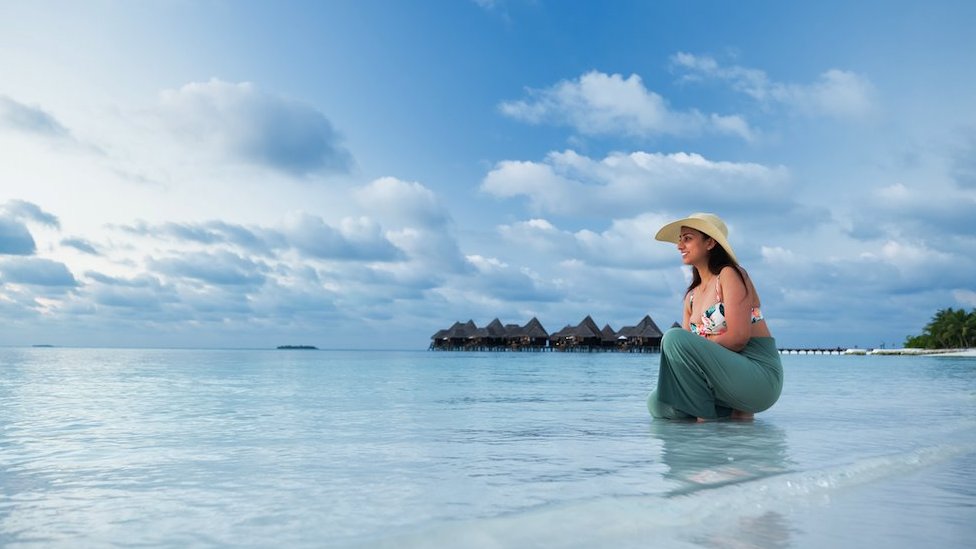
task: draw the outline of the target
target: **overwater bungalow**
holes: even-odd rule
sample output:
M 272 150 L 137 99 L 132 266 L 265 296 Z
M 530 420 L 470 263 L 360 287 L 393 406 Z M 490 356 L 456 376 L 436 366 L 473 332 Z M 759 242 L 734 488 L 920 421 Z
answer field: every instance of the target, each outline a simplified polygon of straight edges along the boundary
M 649 315 L 647 315 L 635 326 L 630 326 L 622 328 L 618 333 L 618 345 L 622 351 L 634 352 L 653 351 L 659 351 L 663 333 L 654 322 Z
M 551 336 L 551 343 L 554 349 L 562 351 L 590 351 L 602 348 L 603 334 L 591 316 L 587 315 L 577 326 L 573 327 L 568 326 Z
M 466 323 L 456 322 L 449 328 L 445 330 L 440 330 L 432 336 L 431 349 L 446 350 L 462 350 L 467 347 L 475 336 L 477 328 L 472 319 Z
M 431 338 L 430 350 L 502 351 L 546 351 L 553 350 L 573 352 L 592 352 L 613 351 L 636 352 L 655 352 L 659 350 L 663 334 L 648 314 L 636 326 L 627 326 L 616 332 L 608 323 L 601 330 L 591 316 L 587 315 L 577 326 L 569 325 L 550 335 L 535 316 L 523 326 L 516 324 L 503 324 L 496 318 L 484 327 L 477 327 L 472 319 L 465 323 L 457 322 L 449 328 L 437 331 Z
M 431 338 L 430 350 L 459 350 L 482 351 L 511 350 L 517 351 L 530 350 L 547 350 L 549 345 L 549 335 L 538 320 L 534 317 L 524 326 L 513 324 L 504 325 L 496 318 L 484 327 L 478 327 L 470 320 L 464 324 L 457 322 L 450 328 L 436 332 Z
M 524 347 L 535 348 L 544 348 L 549 346 L 549 335 L 544 328 L 541 323 L 537 318 L 533 317 L 520 331 L 518 344 Z
M 607 323 L 601 331 L 601 347 L 610 350 L 616 348 L 618 344 L 618 339 L 617 332 L 613 330 L 613 328 Z

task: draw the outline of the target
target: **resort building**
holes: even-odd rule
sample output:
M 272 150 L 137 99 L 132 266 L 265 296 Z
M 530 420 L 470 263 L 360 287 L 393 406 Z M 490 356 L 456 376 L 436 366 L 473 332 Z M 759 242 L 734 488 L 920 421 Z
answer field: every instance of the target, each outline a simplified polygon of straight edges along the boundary
M 549 343 L 549 335 L 537 318 L 533 318 L 523 326 L 515 324 L 502 325 L 497 318 L 481 329 L 471 320 L 464 324 L 457 322 L 448 329 L 438 331 L 432 337 L 430 349 L 436 350 L 503 351 L 501 350 L 528 351 L 547 350 Z
M 497 317 L 484 327 L 478 327 L 471 319 L 465 323 L 456 322 L 449 328 L 440 330 L 431 337 L 430 350 L 463 351 L 549 351 L 580 352 L 658 352 L 663 334 L 648 314 L 636 326 L 627 326 L 616 332 L 608 323 L 601 330 L 591 316 L 587 315 L 577 326 L 568 325 L 550 336 L 537 318 L 533 318 L 523 326 L 512 324 L 503 325 Z

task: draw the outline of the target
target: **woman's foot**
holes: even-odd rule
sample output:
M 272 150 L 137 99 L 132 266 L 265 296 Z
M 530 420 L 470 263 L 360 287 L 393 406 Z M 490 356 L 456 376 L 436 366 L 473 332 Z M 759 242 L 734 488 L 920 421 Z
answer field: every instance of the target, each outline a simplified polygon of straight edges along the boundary
M 754 414 L 750 412 L 746 412 L 737 410 L 733 410 L 730 415 L 730 419 L 735 420 L 754 420 Z

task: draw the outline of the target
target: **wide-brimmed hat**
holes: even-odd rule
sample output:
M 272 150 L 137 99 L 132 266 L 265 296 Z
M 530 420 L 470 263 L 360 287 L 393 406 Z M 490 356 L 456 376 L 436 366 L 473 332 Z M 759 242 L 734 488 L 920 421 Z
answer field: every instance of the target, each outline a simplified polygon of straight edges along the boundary
M 728 240 L 728 230 L 726 224 L 714 213 L 694 213 L 683 219 L 676 220 L 665 225 L 657 232 L 655 238 L 660 241 L 678 243 L 682 226 L 690 227 L 699 231 L 714 239 L 726 251 L 733 261 L 738 262 L 733 249 Z

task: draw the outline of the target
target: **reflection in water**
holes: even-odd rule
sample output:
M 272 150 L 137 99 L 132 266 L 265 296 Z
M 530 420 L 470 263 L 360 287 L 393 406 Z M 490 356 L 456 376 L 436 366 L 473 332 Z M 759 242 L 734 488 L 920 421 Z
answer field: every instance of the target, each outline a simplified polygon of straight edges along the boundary
M 663 476 L 674 483 L 674 488 L 668 492 L 669 497 L 691 496 L 707 497 L 706 490 L 752 481 L 757 481 L 792 471 L 795 465 L 789 455 L 785 431 L 777 426 L 760 420 L 749 422 L 724 421 L 703 423 L 694 423 L 657 420 L 650 423 L 650 433 L 662 443 L 662 459 L 667 468 Z M 729 511 L 725 517 L 717 517 L 713 524 L 691 534 L 695 542 L 709 547 L 789 547 L 791 528 L 788 520 L 778 511 L 768 509 L 739 509 L 734 498 L 729 500 Z
M 777 426 L 760 420 L 749 422 L 721 421 L 697 424 L 693 423 L 657 420 L 650 423 L 651 434 L 662 442 L 662 458 L 668 468 L 664 477 L 677 483 L 677 487 L 671 491 L 672 495 L 688 493 L 699 489 L 756 479 L 791 471 L 792 463 L 788 455 L 785 431 Z

